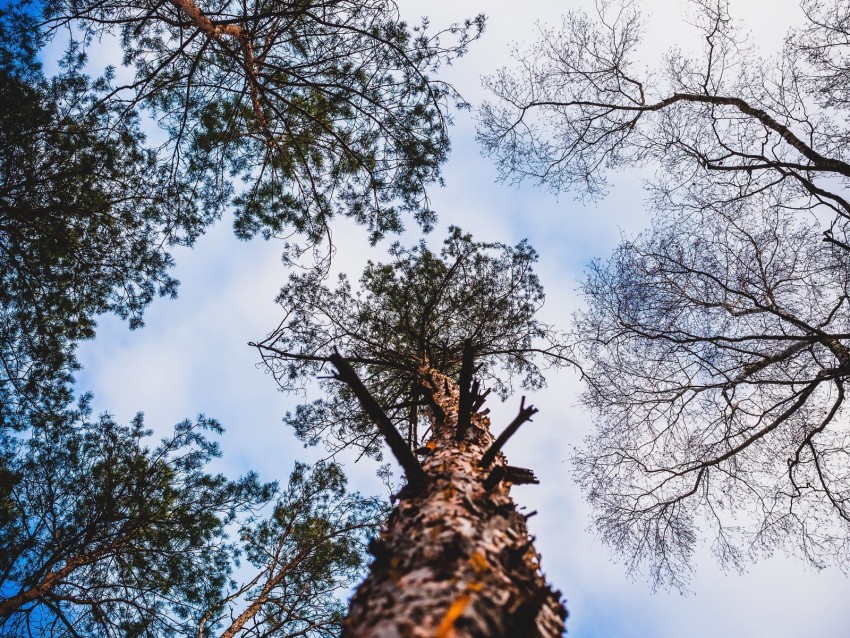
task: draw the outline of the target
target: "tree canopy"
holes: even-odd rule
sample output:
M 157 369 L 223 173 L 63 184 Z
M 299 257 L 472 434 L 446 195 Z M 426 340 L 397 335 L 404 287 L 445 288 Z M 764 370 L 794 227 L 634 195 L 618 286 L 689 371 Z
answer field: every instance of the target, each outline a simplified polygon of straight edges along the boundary
M 705 532 L 722 564 L 735 567 L 780 548 L 801 556 L 817 567 L 848 564 L 850 543 L 844 386 L 848 370 L 848 247 L 846 78 L 849 16 L 846 2 L 804 0 L 805 26 L 790 35 L 776 58 L 758 58 L 720 0 L 699 0 L 691 4 L 703 47 L 695 56 L 671 50 L 661 72 L 641 74 L 635 57 L 642 38 L 641 16 L 633 3 L 605 3 L 596 18 L 571 12 L 559 29 L 542 29 L 540 41 L 521 57 L 519 71 L 502 71 L 488 81 L 499 101 L 484 107 L 481 138 L 508 178 L 538 180 L 554 190 L 574 189 L 594 197 L 605 192 L 608 171 L 649 164 L 656 172 L 649 182 L 652 227 L 634 239 L 625 239 L 610 259 L 593 263 L 583 287 L 588 308 L 578 314 L 573 337 L 588 385 L 583 402 L 593 413 L 597 429 L 576 456 L 576 475 L 594 507 L 596 525 L 604 539 L 625 556 L 631 569 L 647 570 L 656 585 L 686 587 L 694 546 Z
M 343 611 L 338 598 L 360 567 L 365 538 L 381 517 L 377 503 L 347 492 L 338 466 L 298 467 L 269 517 L 253 517 L 250 510 L 273 496 L 253 475 L 236 482 L 203 471 L 217 451 L 196 430 L 219 427 L 210 419 L 179 426 L 173 437 L 151 452 L 140 443 L 146 434 L 140 417 L 128 427 L 69 408 L 77 342 L 94 337 L 97 315 L 112 311 L 137 328 L 152 298 L 177 294 L 169 246 L 190 245 L 229 205 L 235 207 L 237 236 L 297 234 L 290 257 L 323 237 L 333 214 L 349 215 L 369 227 L 372 238 L 400 229 L 404 211 L 428 228 L 433 219 L 425 194 L 448 150 L 447 107 L 459 95 L 427 74 L 459 55 L 484 26 L 482 18 L 434 35 L 405 26 L 392 2 L 345 2 L 221 7 L 212 19 L 189 4 L 57 3 L 9 5 L 0 14 L 0 278 L 0 425 L 26 434 L 3 433 L 0 509 L 2 524 L 2 627 L 23 636 L 144 636 L 212 634 L 258 636 L 284 631 L 319 637 L 337 634 Z M 93 79 L 87 75 L 87 50 L 93 39 L 117 34 L 136 76 L 126 85 L 112 68 Z M 39 50 L 62 26 L 83 37 L 70 42 L 57 75 L 46 77 L 38 60 Z M 164 148 L 151 145 L 140 129 L 151 113 L 168 135 Z M 243 552 L 257 571 L 241 586 L 228 580 Z M 226 527 L 240 525 L 240 543 L 229 540 Z
M 348 491 L 339 466 L 297 464 L 285 488 L 263 482 L 252 472 L 234 481 L 208 471 L 207 464 L 220 454 L 218 445 L 206 435 L 222 432 L 217 422 L 203 417 L 178 424 L 155 448 L 147 445 L 151 433 L 139 415 L 128 425 L 119 425 L 107 414 L 91 420 L 86 397 L 79 408 L 33 425 L 30 436 L 3 435 L 0 493 L 0 579 L 4 596 L 0 603 L 0 632 L 23 637 L 96 636 L 107 638 L 186 636 L 244 636 L 293 635 L 321 638 L 338 634 L 344 608 L 340 596 L 360 573 L 367 540 L 384 516 L 380 502 Z M 238 569 L 243 558 L 251 567 Z
M 848 563 L 847 457 L 850 452 L 844 404 L 849 358 L 845 341 L 850 333 L 846 308 L 850 271 L 846 251 L 816 239 L 817 231 L 790 212 L 758 208 L 728 216 L 717 210 L 657 221 L 651 230 L 618 248 L 610 259 L 593 263 L 583 289 L 589 307 L 577 315 L 575 339 L 589 384 L 582 402 L 592 410 L 599 427 L 576 458 L 576 473 L 595 509 L 601 536 L 630 558 L 632 568 L 648 568 L 656 584 L 684 586 L 700 530 L 714 539 L 712 549 L 724 565 L 737 568 L 780 547 L 819 566 Z
M 384 517 L 385 505 L 379 500 L 346 491 L 346 480 L 339 465 L 322 463 L 311 468 L 302 463 L 297 463 L 284 490 L 279 495 L 269 515 L 243 524 L 240 533 L 245 555 L 253 571 L 241 586 L 235 588 L 204 615 L 198 629 L 203 630 L 207 625 L 220 627 L 216 634 L 221 637 L 303 636 L 307 638 L 330 638 L 339 636 L 346 610 L 343 598 L 360 576 L 368 540 L 375 536 Z
M 205 466 L 219 451 L 203 434 L 221 429 L 216 422 L 202 417 L 195 422 L 183 422 L 153 450 L 143 443 L 150 434 L 139 414 L 130 425 L 119 425 L 107 414 L 91 421 L 85 399 L 79 410 L 66 412 L 34 425 L 29 437 L 3 437 L 4 471 L 11 480 L 2 482 L 3 524 L 0 528 L 0 580 L 5 598 L 0 604 L 0 625 L 9 636 L 158 636 L 190 633 L 200 611 L 214 604 L 228 581 L 235 549 L 227 540 L 226 526 L 236 517 L 270 499 L 274 485 L 262 485 L 252 473 L 237 481 L 206 473 Z
M 190 244 L 210 221 L 192 199 L 189 187 L 176 180 L 166 179 L 153 151 L 147 149 L 136 116 L 122 107 L 101 103 L 108 77 L 93 81 L 81 72 L 86 57 L 74 47 L 67 52 L 58 76 L 46 79 L 35 57 L 41 40 L 30 16 L 6 12 L 0 18 L 0 88 L 4 97 L 0 109 L 0 360 L 0 425 L 19 425 L 20 410 L 62 410 L 68 399 L 67 383 L 76 364 L 73 354 L 76 342 L 93 337 L 96 315 L 111 311 L 128 320 L 131 327 L 141 326 L 143 310 L 156 295 L 174 296 L 177 282 L 169 273 L 173 261 L 167 249 L 174 244 Z
M 410 213 L 426 227 L 434 220 L 424 187 L 439 179 L 439 168 L 449 148 L 447 107 L 453 102 L 463 103 L 451 86 L 429 75 L 461 54 L 484 27 L 483 16 L 431 33 L 426 22 L 411 29 L 401 18 L 393 0 L 309 0 L 284 4 L 263 0 L 202 6 L 190 0 L 132 3 L 121 0 L 75 2 L 45 1 L 43 28 L 49 33 L 69 24 L 84 32 L 86 41 L 106 35 L 118 36 L 125 63 L 134 69 L 134 78 L 114 85 L 110 100 L 151 108 L 169 137 L 163 154 L 173 173 L 203 176 L 199 195 L 211 213 L 232 202 L 236 214 L 235 231 L 241 237 L 295 234 L 313 243 L 329 234 L 328 220 L 336 214 L 348 215 L 367 226 L 373 239 L 401 228 L 402 213 Z
M 486 152 L 495 159 L 504 179 L 531 179 L 555 191 L 573 189 L 592 198 L 607 192 L 609 172 L 630 166 L 650 165 L 658 169 L 649 184 L 652 208 L 659 211 L 731 206 L 746 198 L 768 196 L 774 205 L 820 214 L 825 239 L 843 246 L 849 208 L 842 193 L 850 168 L 846 160 L 848 134 L 844 88 L 839 81 L 845 65 L 847 7 L 835 0 L 804 0 L 803 7 L 808 23 L 788 37 L 779 56 L 759 58 L 739 25 L 730 18 L 727 0 L 693 0 L 691 21 L 705 46 L 693 55 L 680 50 L 668 50 L 662 70 L 641 72 L 637 63 L 644 29 L 638 5 L 630 2 L 601 3 L 598 17 L 570 11 L 559 28 L 541 28 L 539 41 L 517 55 L 517 70 L 504 69 L 485 80 L 496 99 L 482 107 L 479 137 Z
M 372 2 L 304 2 L 289 6 L 226 4 L 207 14 L 189 1 L 153 4 L 36 2 L 11 3 L 0 12 L 0 76 L 4 97 L 0 121 L 0 274 L 3 288 L 0 292 L 0 415 L 4 426 L 16 425 L 18 409 L 61 409 L 69 399 L 68 383 L 75 368 L 74 345 L 94 335 L 96 315 L 112 311 L 138 327 L 144 309 L 156 295 L 175 296 L 178 283 L 171 274 L 170 245 L 190 245 L 224 210 L 233 210 L 238 237 L 283 235 L 292 238 L 284 254 L 292 258 L 324 239 L 331 251 L 329 219 L 340 213 L 367 225 L 373 239 L 400 229 L 405 212 L 427 227 L 434 221 L 425 192 L 426 185 L 439 179 L 439 167 L 448 153 L 448 107 L 461 100 L 452 87 L 428 76 L 460 54 L 483 29 L 483 16 L 432 34 L 425 24 L 409 29 L 390 0 Z M 124 52 L 122 69 L 107 68 L 97 79 L 86 75 L 90 43 L 115 38 Z M 58 75 L 46 78 L 36 57 L 45 42 L 71 36 Z M 152 145 L 141 131 L 141 122 L 152 117 L 167 137 L 162 146 Z
M 538 254 L 524 241 L 512 248 L 503 244 L 477 242 L 454 226 L 437 255 L 422 242 L 409 249 L 396 243 L 391 249 L 392 262 L 367 264 L 356 291 L 343 273 L 334 291 L 322 283 L 319 273 L 293 274 L 278 298 L 286 314 L 279 327 L 257 346 L 266 365 L 283 389 L 293 391 L 325 368 L 334 347 L 356 368 L 371 395 L 387 410 L 390 420 L 404 433 L 410 448 L 418 447 L 426 434 L 419 430 L 422 405 L 428 405 L 421 389 L 423 365 L 457 378 L 462 368 L 465 343 L 477 365 L 476 375 L 505 399 L 516 376 L 523 387 L 539 388 L 544 382 L 540 365 L 564 365 L 569 353 L 559 340 L 557 331 L 534 316 L 545 301 L 541 284 L 532 268 Z M 379 455 L 381 439 L 370 417 L 360 410 L 356 397 L 342 384 L 328 385 L 328 398 L 302 405 L 285 419 L 302 439 L 313 444 L 323 440 L 333 451 L 353 444 L 369 455 Z

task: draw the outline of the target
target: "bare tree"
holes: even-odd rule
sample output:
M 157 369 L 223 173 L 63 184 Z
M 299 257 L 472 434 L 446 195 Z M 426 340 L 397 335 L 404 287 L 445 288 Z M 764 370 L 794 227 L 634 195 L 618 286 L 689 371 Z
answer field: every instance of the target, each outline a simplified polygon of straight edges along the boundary
M 596 523 L 604 539 L 630 559 L 632 568 L 648 567 L 656 584 L 683 587 L 699 529 L 713 538 L 712 549 L 723 564 L 739 568 L 746 559 L 770 554 L 777 546 L 803 556 L 815 566 L 850 564 L 850 477 L 847 472 L 850 449 L 844 405 L 846 379 L 850 373 L 850 320 L 847 309 L 850 268 L 846 251 L 816 239 L 812 223 L 801 223 L 792 212 L 760 207 L 730 215 L 716 209 L 659 222 L 644 236 L 623 244 L 609 261 L 594 263 L 583 289 L 590 308 L 577 316 L 576 333 L 589 384 L 583 402 L 593 410 L 598 427 L 576 459 L 576 475 L 596 510 Z
M 502 70 L 485 81 L 498 100 L 483 107 L 479 137 L 486 152 L 495 158 L 505 178 L 535 180 L 556 191 L 577 188 L 594 197 L 607 191 L 606 171 L 628 166 L 651 164 L 659 169 L 652 184 L 653 204 L 659 209 L 721 205 L 770 190 L 786 206 L 824 212 L 825 237 L 844 246 L 850 206 L 843 195 L 843 181 L 850 176 L 845 90 L 840 81 L 847 69 L 846 46 L 848 8 L 841 2 L 804 1 L 808 24 L 788 41 L 778 57 L 764 61 L 746 43 L 748 38 L 729 17 L 726 0 L 693 0 L 694 24 L 706 45 L 699 55 L 691 56 L 677 50 L 669 51 L 659 72 L 639 74 L 637 56 L 643 30 L 640 15 L 632 2 L 600 2 L 597 20 L 578 13 L 567 14 L 560 28 L 541 28 L 539 41 L 527 51 L 517 53 L 517 70 Z
M 735 567 L 780 548 L 803 556 L 815 566 L 850 565 L 850 493 L 844 388 L 850 364 L 848 298 L 848 138 L 846 84 L 850 6 L 845 2 L 804 1 L 805 26 L 787 39 L 781 55 L 770 61 L 759 59 L 729 17 L 726 1 L 700 0 L 692 4 L 704 47 L 696 58 L 673 50 L 661 71 L 639 75 L 635 55 L 641 40 L 641 18 L 632 3 L 600 3 L 598 20 L 569 13 L 560 29 L 542 29 L 540 42 L 520 57 L 517 72 L 502 71 L 487 81 L 500 100 L 484 108 L 480 137 L 507 177 L 535 179 L 555 190 L 577 187 L 593 197 L 606 192 L 605 170 L 648 164 L 657 170 L 649 186 L 654 218 L 650 231 L 621 245 L 609 260 L 592 264 L 584 289 L 589 308 L 577 316 L 576 335 L 588 385 L 583 402 L 592 409 L 598 427 L 576 459 L 576 474 L 595 509 L 595 522 L 604 539 L 626 556 L 632 569 L 647 569 L 656 585 L 685 587 L 694 545 L 705 530 L 721 563 Z

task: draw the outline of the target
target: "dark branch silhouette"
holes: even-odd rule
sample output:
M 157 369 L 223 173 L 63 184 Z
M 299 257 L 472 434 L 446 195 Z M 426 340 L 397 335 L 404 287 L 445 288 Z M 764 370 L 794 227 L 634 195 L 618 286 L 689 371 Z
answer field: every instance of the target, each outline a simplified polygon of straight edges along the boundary
M 521 406 L 518 414 L 514 419 L 497 438 L 494 442 L 482 457 L 479 463 L 480 467 L 487 468 L 492 464 L 498 454 L 507 442 L 517 431 L 521 425 L 530 420 L 532 416 L 538 412 L 538 409 L 532 406 L 525 407 L 525 397 L 523 396 L 521 400 Z
M 473 351 L 471 339 L 466 339 L 463 344 L 461 368 L 458 382 L 459 392 L 459 408 L 457 424 L 457 439 L 462 440 L 467 436 L 470 425 L 470 414 L 472 410 L 473 396 L 471 387 L 473 371 Z
M 363 384 L 356 372 L 351 366 L 337 351 L 327 358 L 338 370 L 337 379 L 347 384 L 359 401 L 363 408 L 378 428 L 393 454 L 405 472 L 409 485 L 419 487 L 426 481 L 426 477 L 418 460 L 408 445 L 380 406 Z
M 850 6 L 830 0 L 803 0 L 804 23 L 787 36 L 780 57 L 758 58 L 720 0 L 699 0 L 692 5 L 702 50 L 693 56 L 672 50 L 663 70 L 642 75 L 636 56 L 641 39 L 641 17 L 634 2 L 600 3 L 597 17 L 570 12 L 558 28 L 541 28 L 539 41 L 521 54 L 516 71 L 503 70 L 486 80 L 496 99 L 484 107 L 479 137 L 506 179 L 533 179 L 555 191 L 578 190 L 594 198 L 607 192 L 606 174 L 648 164 L 655 173 L 648 185 L 652 226 L 639 236 L 624 239 L 611 258 L 592 263 L 583 289 L 588 307 L 577 316 L 573 335 L 587 387 L 582 403 L 593 413 L 597 428 L 574 458 L 575 474 L 593 506 L 596 525 L 603 539 L 626 558 L 630 570 L 647 570 L 655 585 L 686 588 L 695 543 L 706 533 L 720 562 L 735 569 L 781 546 L 817 566 L 850 566 L 850 480 L 845 470 L 850 449 L 844 388 L 850 373 L 850 202 L 848 197 L 850 137 Z

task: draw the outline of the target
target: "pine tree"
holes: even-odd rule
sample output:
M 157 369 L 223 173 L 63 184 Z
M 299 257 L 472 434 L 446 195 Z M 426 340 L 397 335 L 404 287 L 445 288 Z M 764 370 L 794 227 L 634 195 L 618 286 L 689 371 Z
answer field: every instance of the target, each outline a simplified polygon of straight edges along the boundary
M 215 421 L 201 417 L 178 424 L 155 448 L 147 447 L 149 432 L 140 414 L 128 425 L 117 424 L 108 414 L 92 420 L 86 397 L 78 408 L 46 417 L 37 412 L 27 437 L 0 432 L 0 452 L 4 479 L 0 485 L 0 634 L 7 636 L 95 636 L 111 638 L 195 635 L 195 615 L 215 603 L 228 581 L 236 549 L 228 539 L 227 525 L 272 498 L 274 484 L 262 484 L 253 473 L 235 481 L 205 471 L 209 461 L 219 454 L 217 445 L 206 436 L 222 429 Z
M 352 446 L 380 459 L 383 441 L 403 470 L 406 481 L 383 533 L 369 548 L 374 557 L 369 575 L 353 597 L 343 637 L 390 636 L 548 637 L 562 635 L 566 613 L 557 593 L 545 583 L 526 523 L 510 495 L 511 484 L 537 483 L 532 470 L 509 466 L 501 450 L 505 442 L 537 411 L 523 401 L 517 418 L 495 439 L 483 404 L 489 392 L 481 384 L 487 383 L 505 398 L 511 393 L 511 377 L 520 373 L 523 387 L 539 387 L 544 380 L 536 358 L 557 366 L 568 362 L 568 352 L 558 343 L 558 334 L 533 316 L 543 302 L 542 288 L 532 269 L 537 254 L 524 242 L 515 247 L 480 243 L 453 227 L 440 256 L 421 243 L 410 250 L 394 246 L 392 264 L 369 264 L 361 280 L 362 291 L 354 295 L 345 277 L 334 292 L 322 286 L 314 274 L 293 276 L 280 298 L 288 313 L 280 328 L 256 347 L 284 387 L 293 388 L 304 375 L 332 366 L 336 373 L 325 381 L 330 398 L 303 406 L 287 418 L 307 442 L 325 441 L 333 451 Z M 331 345 L 347 353 L 327 352 Z
M 0 427 L 24 427 L 25 414 L 34 408 L 53 413 L 64 410 L 70 398 L 68 383 L 77 365 L 73 354 L 77 342 L 94 337 L 97 315 L 110 311 L 126 319 L 132 328 L 141 326 L 143 310 L 157 296 L 175 296 L 178 282 L 170 273 L 173 262 L 170 246 L 191 244 L 212 220 L 191 197 L 191 185 L 170 176 L 146 144 L 136 112 L 121 105 L 103 103 L 109 76 L 93 80 L 81 72 L 87 59 L 81 50 L 71 46 L 54 77 L 46 77 L 36 56 L 44 42 L 33 16 L 6 8 L 0 12 L 0 184 Z

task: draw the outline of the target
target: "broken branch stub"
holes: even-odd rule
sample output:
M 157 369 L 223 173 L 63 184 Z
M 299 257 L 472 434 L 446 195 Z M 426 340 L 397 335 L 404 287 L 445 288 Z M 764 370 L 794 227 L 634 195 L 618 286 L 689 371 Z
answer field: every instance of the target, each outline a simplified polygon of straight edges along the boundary
M 479 464 L 482 468 L 486 468 L 490 466 L 498 453 L 506 443 L 516 432 L 523 423 L 530 421 L 532 416 L 538 412 L 538 409 L 532 406 L 525 407 L 525 395 L 521 400 L 520 412 L 499 436 L 482 457 Z

